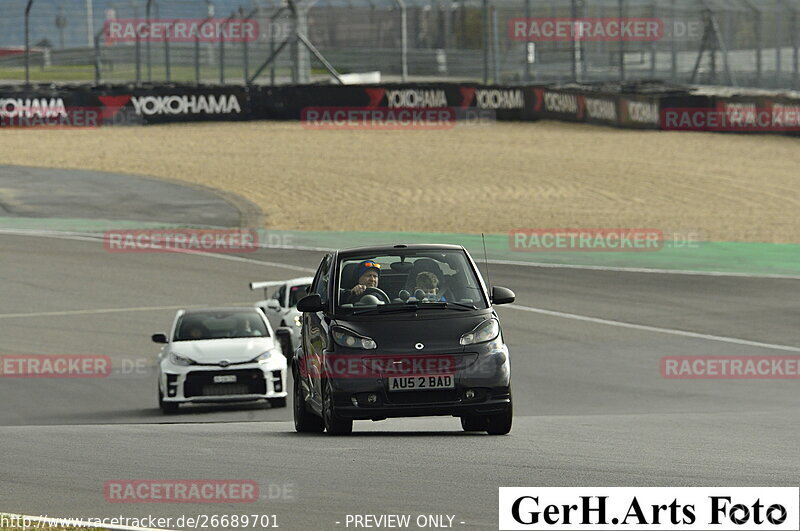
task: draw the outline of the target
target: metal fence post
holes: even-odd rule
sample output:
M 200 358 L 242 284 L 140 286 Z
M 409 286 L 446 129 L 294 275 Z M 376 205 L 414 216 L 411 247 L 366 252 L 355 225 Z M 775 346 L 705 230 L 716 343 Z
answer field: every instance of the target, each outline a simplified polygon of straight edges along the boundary
M 91 47 L 94 34 L 93 6 L 93 0 L 85 0 L 86 13 L 87 31 L 87 37 L 88 43 Z
M 576 22 L 575 22 L 578 17 L 576 0 L 571 0 L 570 4 L 573 36 L 571 40 L 571 63 L 572 81 L 577 83 L 578 79 L 577 51 L 578 41 L 578 36 L 574 34 Z
M 164 40 L 165 62 L 165 73 L 166 81 L 169 82 L 171 81 L 171 68 L 170 45 L 170 40 L 169 36 L 171 28 L 175 21 L 168 23 L 167 35 Z
M 401 62 L 401 78 L 403 82 L 407 81 L 408 73 L 408 32 L 407 9 L 407 5 L 404 0 L 395 0 L 399 8 L 400 16 Z
M 623 36 L 620 30 L 619 49 L 619 59 L 620 81 L 624 82 L 626 77 L 625 72 L 625 45 Z M 622 24 L 625 14 L 625 0 L 618 0 L 619 23 Z
M 482 0 L 483 10 L 483 22 L 482 26 L 483 36 L 483 58 L 484 68 L 483 83 L 488 85 L 489 73 L 489 23 L 488 4 L 488 0 Z
M 103 28 L 94 35 L 94 52 L 95 84 L 98 85 L 102 82 L 102 71 L 101 56 L 100 39 L 104 32 Z
M 247 38 L 243 39 L 243 60 L 244 78 L 245 84 L 249 84 L 249 42 Z M 259 12 L 259 8 L 255 7 L 246 17 L 243 17 L 245 21 L 250 21 L 254 15 L 255 15 Z M 243 16 L 243 10 L 241 7 L 240 12 Z
M 657 59 L 658 51 L 657 40 L 653 40 L 650 45 L 651 49 L 651 64 L 650 75 L 651 79 L 655 79 L 657 71 Z M 656 19 L 658 14 L 658 0 L 653 0 L 651 7 L 651 15 L 653 19 Z
M 213 13 L 209 16 L 198 26 L 198 28 L 195 40 L 195 72 L 196 84 L 200 85 L 201 81 L 200 68 L 200 36 L 205 25 L 212 20 Z
M 148 37 L 146 41 L 146 50 L 147 70 L 147 74 L 148 82 L 152 82 L 151 48 L 150 37 L 152 33 L 151 24 L 151 9 L 153 0 L 147 0 L 146 9 L 146 16 L 148 32 Z
M 275 52 L 274 22 L 274 18 L 270 18 L 270 57 L 273 57 Z M 274 61 L 270 66 L 270 85 L 273 86 L 275 85 L 275 66 Z
M 524 43 L 524 52 L 523 56 L 524 62 L 524 81 L 529 84 L 530 81 L 530 63 L 529 59 L 530 49 L 530 42 L 526 40 Z M 525 4 L 525 11 L 526 27 L 529 22 L 531 18 L 531 11 L 530 0 L 524 0 Z
M 782 71 L 782 54 L 783 32 L 783 17 L 776 15 L 775 19 L 776 25 L 776 30 L 775 34 L 776 42 L 775 49 L 776 53 L 775 82 L 775 87 L 780 87 L 780 82 Z
M 794 89 L 798 89 L 798 81 L 800 78 L 800 46 L 798 43 L 799 38 L 798 35 L 798 31 L 800 31 L 797 26 L 797 11 L 793 9 L 791 17 L 791 34 L 793 37 L 792 41 L 793 51 L 793 80 L 792 85 Z
M 670 49 L 671 55 L 671 62 L 670 66 L 671 72 L 671 78 L 673 82 L 678 82 L 677 48 L 677 38 L 675 35 L 675 29 L 677 18 L 677 0 L 671 0 L 672 25 Z
M 497 8 L 493 3 L 491 7 L 492 23 L 492 52 L 493 72 L 493 83 L 499 83 L 500 77 L 499 43 Z
M 200 83 L 200 48 L 199 33 L 198 29 L 198 33 L 195 37 L 195 80 L 197 85 L 201 84 Z
M 404 0 L 396 0 L 400 8 L 401 24 L 401 78 L 403 82 L 407 81 L 408 73 L 408 33 L 407 10 L 407 6 Z
M 220 55 L 219 59 L 220 79 L 220 84 L 225 84 L 224 64 L 225 66 L 225 47 L 224 26 L 223 29 L 220 33 Z M 225 25 L 226 27 L 235 15 L 235 13 L 229 16 L 225 21 Z
M 25 85 L 26 87 L 30 86 L 30 41 L 29 21 L 30 13 L 34 0 L 28 0 L 25 10 L 24 17 L 25 52 Z
M 141 85 L 141 44 L 140 33 L 137 28 L 136 34 L 135 49 L 135 66 L 136 86 Z
M 756 75 L 756 86 L 761 87 L 763 70 L 763 34 L 762 13 L 757 7 L 753 6 L 755 10 L 755 22 L 756 26 L 755 30 L 756 40 L 756 66 L 757 70 Z

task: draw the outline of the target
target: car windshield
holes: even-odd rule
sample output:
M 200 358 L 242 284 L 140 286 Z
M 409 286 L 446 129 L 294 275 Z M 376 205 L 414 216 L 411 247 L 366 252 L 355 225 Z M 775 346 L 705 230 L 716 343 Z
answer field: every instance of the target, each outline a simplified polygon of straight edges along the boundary
M 174 341 L 185 341 L 250 337 L 268 337 L 269 333 L 267 327 L 258 313 L 254 311 L 238 310 L 240 311 L 221 311 L 193 312 L 182 315 L 177 324 L 175 331 Z
M 465 253 L 461 250 L 421 251 L 407 250 L 394 254 L 344 257 L 340 259 L 337 310 L 341 312 L 368 313 L 370 309 L 380 313 L 418 309 L 455 309 L 460 310 L 483 309 L 487 307 L 479 283 Z

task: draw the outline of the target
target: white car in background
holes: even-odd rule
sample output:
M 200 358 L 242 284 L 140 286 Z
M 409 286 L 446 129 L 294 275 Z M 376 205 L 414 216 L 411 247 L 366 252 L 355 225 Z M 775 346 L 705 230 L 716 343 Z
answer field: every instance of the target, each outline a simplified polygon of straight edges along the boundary
M 289 358 L 300 343 L 301 321 L 302 313 L 297 311 L 296 305 L 299 300 L 306 296 L 307 290 L 313 282 L 313 277 L 302 277 L 288 280 L 278 281 L 250 282 L 250 290 L 263 289 L 265 300 L 260 301 L 255 304 L 263 310 L 280 341 L 285 357 Z M 271 293 L 268 291 L 273 288 Z
M 267 400 L 273 407 L 285 407 L 287 394 L 287 361 L 268 321 L 262 311 L 253 307 L 185 310 L 178 310 L 169 334 L 153 334 L 152 341 L 163 345 L 158 356 L 158 403 L 164 413 L 175 413 L 181 403 L 198 403 Z

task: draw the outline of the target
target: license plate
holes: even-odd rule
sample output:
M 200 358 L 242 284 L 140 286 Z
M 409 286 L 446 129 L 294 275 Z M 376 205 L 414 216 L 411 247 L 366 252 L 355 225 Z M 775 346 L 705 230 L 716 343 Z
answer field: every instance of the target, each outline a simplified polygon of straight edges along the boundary
M 216 383 L 234 383 L 238 380 L 237 379 L 236 375 L 218 375 L 213 377 L 213 382 Z
M 409 391 L 426 390 L 449 389 L 454 389 L 454 375 L 443 375 L 427 376 L 420 375 L 414 376 L 390 377 L 388 383 L 389 387 L 389 391 Z

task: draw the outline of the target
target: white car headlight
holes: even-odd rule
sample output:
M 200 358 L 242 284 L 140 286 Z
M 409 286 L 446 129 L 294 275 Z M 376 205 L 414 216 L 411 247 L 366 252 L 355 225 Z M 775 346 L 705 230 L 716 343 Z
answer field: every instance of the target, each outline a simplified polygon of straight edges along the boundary
M 462 335 L 460 339 L 460 345 L 467 345 L 483 343 L 493 340 L 498 337 L 500 329 L 498 321 L 492 318 L 482 322 L 471 331 Z
M 300 314 L 298 314 L 294 316 L 294 320 L 295 326 L 300 327 L 302 326 L 302 319 Z
M 276 350 L 272 350 L 262 353 L 250 361 L 252 362 L 264 362 L 270 359 L 275 352 L 279 352 L 280 354 L 280 351 Z
M 341 328 L 335 328 L 332 333 L 335 344 L 348 348 L 372 350 L 378 348 L 374 340 L 370 338 L 357 335 L 354 333 Z
M 187 366 L 195 364 L 195 362 L 189 358 L 175 353 L 170 351 L 169 356 L 169 360 L 172 364 L 180 366 Z

